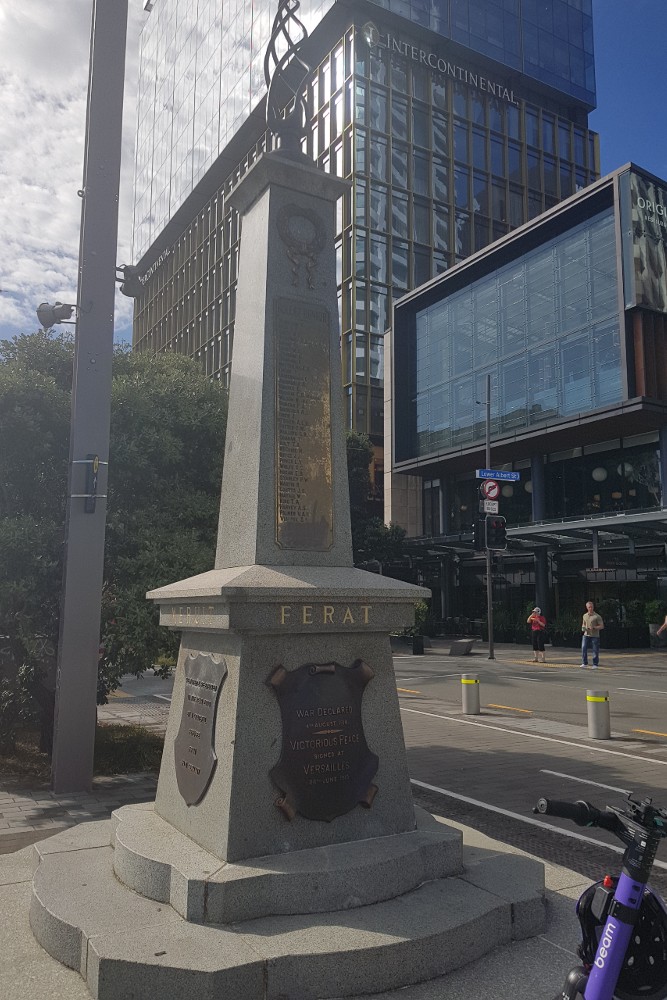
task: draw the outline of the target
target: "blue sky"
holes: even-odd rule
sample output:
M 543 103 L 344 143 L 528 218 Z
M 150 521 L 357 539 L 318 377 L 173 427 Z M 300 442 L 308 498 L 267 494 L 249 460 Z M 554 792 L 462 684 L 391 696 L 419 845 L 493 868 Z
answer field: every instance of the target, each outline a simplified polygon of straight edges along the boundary
M 0 1 L 0 180 L 2 187 L 0 207 L 0 338 L 36 329 L 35 307 L 42 301 L 75 301 L 81 203 L 76 192 L 81 186 L 91 0 L 31 0 L 23 4 Z M 667 0 L 593 0 L 597 79 L 598 108 L 590 117 L 590 124 L 601 136 L 601 164 L 603 175 L 630 160 L 667 180 L 667 91 L 664 50 L 667 37 Z M 133 154 L 135 122 L 138 36 L 145 17 L 142 0 L 130 0 L 118 262 L 128 262 L 131 239 Z M 129 339 L 131 326 L 131 302 L 118 294 L 116 310 L 116 339 Z
M 629 160 L 667 180 L 667 85 L 665 51 L 667 36 L 667 0 L 593 0 L 598 108 L 589 118 L 590 127 L 600 134 L 601 168 L 604 175 Z

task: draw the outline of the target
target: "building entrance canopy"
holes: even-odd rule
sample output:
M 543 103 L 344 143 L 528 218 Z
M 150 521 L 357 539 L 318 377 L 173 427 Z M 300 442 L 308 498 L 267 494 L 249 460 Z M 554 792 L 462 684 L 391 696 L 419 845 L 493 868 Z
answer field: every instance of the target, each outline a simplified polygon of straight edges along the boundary
M 546 548 L 553 550 L 572 550 L 590 547 L 594 542 L 593 531 L 597 532 L 597 546 L 604 547 L 624 545 L 635 546 L 659 545 L 667 544 L 667 509 L 625 513 L 546 521 L 507 528 L 508 553 Z M 411 555 L 422 558 L 446 555 L 464 555 L 469 553 L 473 547 L 472 531 L 432 537 L 412 538 L 405 541 Z
M 667 510 L 652 510 L 643 512 L 615 513 L 608 515 L 540 522 L 508 529 L 508 540 L 523 547 L 547 546 L 551 548 L 565 548 L 590 544 L 592 539 L 593 531 L 597 531 L 597 541 L 600 546 L 615 545 L 624 542 L 643 545 L 667 543 Z

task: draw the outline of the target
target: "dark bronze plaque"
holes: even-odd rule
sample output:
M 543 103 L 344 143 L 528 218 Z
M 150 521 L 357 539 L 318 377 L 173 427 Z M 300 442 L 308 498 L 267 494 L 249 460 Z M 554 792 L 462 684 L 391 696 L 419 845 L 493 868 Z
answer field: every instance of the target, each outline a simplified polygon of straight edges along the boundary
M 224 658 L 205 653 L 190 653 L 185 660 L 185 693 L 180 728 L 174 744 L 176 774 L 179 791 L 188 806 L 196 804 L 203 798 L 214 772 L 218 760 L 214 750 L 215 721 L 219 697 L 227 671 Z
M 361 706 L 365 686 L 374 675 L 370 667 L 359 659 L 350 669 L 336 663 L 306 664 L 290 672 L 279 666 L 268 680 L 278 696 L 282 719 L 283 741 L 281 758 L 270 776 L 283 795 L 275 803 L 291 820 L 297 812 L 309 819 L 329 822 L 353 809 L 357 803 L 369 808 L 378 790 L 372 782 L 378 767 L 378 757 L 369 750 L 363 730 Z
M 285 298 L 278 298 L 274 308 L 275 337 L 276 421 L 276 541 L 281 548 L 326 552 L 333 545 L 333 507 L 330 350 L 330 313 L 325 307 Z

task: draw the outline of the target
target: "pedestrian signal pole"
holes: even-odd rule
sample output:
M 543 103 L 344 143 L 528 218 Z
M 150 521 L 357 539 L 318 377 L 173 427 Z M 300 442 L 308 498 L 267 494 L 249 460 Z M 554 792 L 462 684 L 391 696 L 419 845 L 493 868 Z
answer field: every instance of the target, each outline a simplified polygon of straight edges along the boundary
M 489 548 L 486 536 L 486 517 L 484 523 L 486 558 L 487 600 L 488 646 L 488 659 L 495 660 L 494 649 L 493 612 L 492 552 Z M 486 392 L 485 396 L 486 418 L 485 467 L 491 470 L 491 374 L 486 374 Z

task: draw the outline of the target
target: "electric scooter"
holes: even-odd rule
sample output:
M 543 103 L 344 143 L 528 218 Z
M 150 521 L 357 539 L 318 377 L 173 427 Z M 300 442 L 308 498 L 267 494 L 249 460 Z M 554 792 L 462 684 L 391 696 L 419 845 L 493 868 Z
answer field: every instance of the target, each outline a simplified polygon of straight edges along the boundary
M 553 1000 L 665 1000 L 667 996 L 667 906 L 647 885 L 660 840 L 667 837 L 667 810 L 654 807 L 649 797 L 639 803 L 629 795 L 624 807 L 607 806 L 603 812 L 582 799 L 573 803 L 540 798 L 532 812 L 569 819 L 581 827 L 600 827 L 613 833 L 626 845 L 620 876 L 608 876 L 586 889 L 575 907 L 582 929 L 582 942 L 577 951 L 583 963 L 571 970 L 561 991 Z

